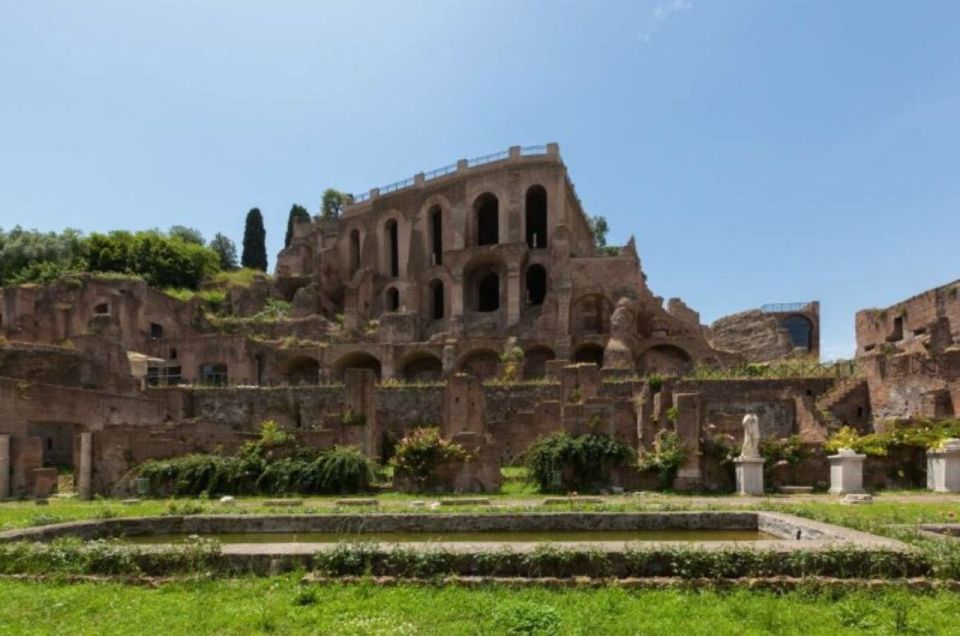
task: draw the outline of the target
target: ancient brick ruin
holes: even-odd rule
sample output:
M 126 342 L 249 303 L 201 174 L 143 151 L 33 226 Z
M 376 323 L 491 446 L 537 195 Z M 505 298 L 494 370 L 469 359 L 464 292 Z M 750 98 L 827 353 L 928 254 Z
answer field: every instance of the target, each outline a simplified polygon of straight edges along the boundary
M 275 277 L 256 277 L 249 286 L 226 286 L 224 303 L 215 312 L 200 296 L 180 301 L 135 279 L 80 274 L 47 286 L 23 285 L 2 289 L 0 327 L 0 496 L 47 495 L 55 487 L 57 467 L 73 468 L 80 495 L 116 492 L 141 461 L 196 452 L 231 452 L 253 436 L 266 418 L 299 432 L 310 445 L 352 444 L 381 461 L 395 441 L 414 426 L 430 424 L 475 453 L 476 460 L 447 474 L 444 483 L 453 490 L 482 491 L 499 487 L 501 465 L 512 462 L 538 437 L 556 431 L 606 433 L 636 448 L 649 446 L 659 430 L 674 430 L 691 452 L 675 485 L 692 488 L 726 488 L 731 479 L 708 448 L 714 436 L 738 437 L 742 415 L 757 412 L 764 437 L 796 436 L 813 445 L 844 423 L 865 430 L 880 416 L 951 415 L 960 399 L 960 313 L 955 282 L 880 312 L 871 310 L 857 314 L 859 372 L 839 376 L 721 379 L 696 376 L 695 369 L 730 370 L 743 364 L 819 354 L 819 303 L 771 307 L 701 326 L 698 314 L 677 298 L 665 303 L 649 289 L 633 240 L 615 250 L 600 250 L 555 143 L 467 160 L 356 197 L 339 218 L 296 224 L 292 244 L 278 255 Z M 781 477 L 783 483 L 815 483 L 825 478 L 814 465 Z M 624 488 L 644 486 L 635 470 L 615 477 Z M 290 302 L 289 315 L 278 316 L 267 310 L 272 301 Z

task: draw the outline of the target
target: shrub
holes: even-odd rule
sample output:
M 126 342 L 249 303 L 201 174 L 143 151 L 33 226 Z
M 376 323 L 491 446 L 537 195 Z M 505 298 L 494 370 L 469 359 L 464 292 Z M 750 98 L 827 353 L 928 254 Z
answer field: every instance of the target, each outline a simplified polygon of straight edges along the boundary
M 500 355 L 500 361 L 503 365 L 502 379 L 508 381 L 515 381 L 520 379 L 523 366 L 524 356 L 523 350 L 517 346 L 512 346 Z
M 926 449 L 938 446 L 943 440 L 953 437 L 960 437 L 960 419 L 950 418 L 941 420 L 921 419 L 914 421 L 898 421 L 887 427 L 885 431 L 861 435 L 850 427 L 842 427 L 824 443 L 824 449 L 828 452 L 836 452 L 842 448 L 850 448 L 857 452 L 872 456 L 886 456 L 890 450 L 897 448 L 911 448 Z
M 797 465 L 805 458 L 806 454 L 803 446 L 798 435 L 792 435 L 784 439 L 768 438 L 762 439 L 759 445 L 759 451 L 762 457 L 764 457 L 769 465 L 773 464 L 780 461 L 785 461 L 791 465 Z
M 173 459 L 148 461 L 139 467 L 138 474 L 150 480 L 152 492 L 184 496 L 197 496 L 203 494 L 336 494 L 367 490 L 375 478 L 375 466 L 360 450 L 352 447 L 337 446 L 324 450 L 302 449 L 296 436 L 281 429 L 274 420 L 263 422 L 259 441 L 246 443 L 234 456 L 223 456 L 212 454 L 193 454 Z
M 651 393 L 658 393 L 661 391 L 663 384 L 663 377 L 658 374 L 652 374 L 647 377 L 647 384 L 650 389 Z
M 565 432 L 557 432 L 545 437 L 539 438 L 525 451 L 525 462 L 528 469 L 528 478 L 537 485 L 541 491 L 557 490 L 576 491 L 600 488 L 609 483 L 609 469 L 628 464 L 633 458 L 633 451 L 626 445 L 608 436 L 600 434 L 590 434 L 574 437 Z
M 471 455 L 459 444 L 442 438 L 439 433 L 439 429 L 431 427 L 416 428 L 397 443 L 394 455 L 389 462 L 398 473 L 410 479 L 421 488 L 425 485 L 440 464 L 456 461 L 467 461 Z
M 642 471 L 654 471 L 657 475 L 659 486 L 666 489 L 673 483 L 680 468 L 686 460 L 687 450 L 675 432 L 662 430 L 656 436 L 652 452 L 642 452 L 638 461 L 638 469 Z

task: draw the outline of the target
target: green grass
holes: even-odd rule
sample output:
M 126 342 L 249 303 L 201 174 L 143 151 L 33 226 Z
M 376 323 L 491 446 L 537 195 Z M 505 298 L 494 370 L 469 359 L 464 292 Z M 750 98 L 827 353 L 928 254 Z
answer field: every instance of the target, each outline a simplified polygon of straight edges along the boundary
M 64 584 L 0 581 L 0 633 L 17 634 L 64 633 L 180 634 L 315 633 L 356 634 L 689 634 L 755 634 L 956 633 L 960 596 L 951 593 L 919 594 L 896 590 L 840 593 L 796 592 L 779 595 L 764 592 L 662 591 L 630 591 L 614 588 L 584 590 L 421 588 L 406 586 L 382 588 L 367 584 L 303 587 L 294 575 L 264 579 L 241 579 L 167 583 L 155 588 L 109 583 Z
M 240 269 L 229 271 L 222 271 L 215 274 L 210 278 L 210 282 L 226 286 L 234 286 L 249 287 L 257 276 L 270 277 L 260 270 L 248 268 L 240 268 Z

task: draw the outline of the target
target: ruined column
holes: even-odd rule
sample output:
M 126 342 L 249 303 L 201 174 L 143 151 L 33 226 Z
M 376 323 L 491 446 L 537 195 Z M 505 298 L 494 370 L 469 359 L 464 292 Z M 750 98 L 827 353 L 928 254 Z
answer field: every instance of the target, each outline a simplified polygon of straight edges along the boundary
M 92 433 L 83 431 L 80 435 L 80 452 L 77 485 L 77 491 L 80 499 L 88 500 L 92 498 Z
M 673 405 L 676 413 L 674 422 L 676 435 L 687 450 L 687 457 L 685 462 L 678 472 L 674 487 L 678 489 L 687 489 L 700 487 L 702 481 L 700 439 L 700 397 L 698 393 L 678 393 L 673 396 Z
M 508 268 L 506 285 L 507 291 L 507 325 L 512 326 L 519 323 L 521 310 L 523 302 L 521 298 L 522 292 L 520 268 L 512 266 Z
M 0 500 L 8 498 L 11 496 L 10 490 L 11 461 L 10 450 L 10 435 L 0 435 Z

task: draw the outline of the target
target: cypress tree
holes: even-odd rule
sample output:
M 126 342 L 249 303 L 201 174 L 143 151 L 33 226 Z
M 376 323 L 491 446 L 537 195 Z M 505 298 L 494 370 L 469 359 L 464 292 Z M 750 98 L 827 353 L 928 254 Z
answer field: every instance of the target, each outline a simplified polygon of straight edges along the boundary
M 241 262 L 241 266 L 262 271 L 267 271 L 267 258 L 265 242 L 266 234 L 264 227 L 262 214 L 258 208 L 251 208 L 246 217 Z
M 293 238 L 294 224 L 301 219 L 306 221 L 310 221 L 310 215 L 306 208 L 298 204 L 293 204 L 290 210 L 285 238 L 284 246 L 288 248 Z

